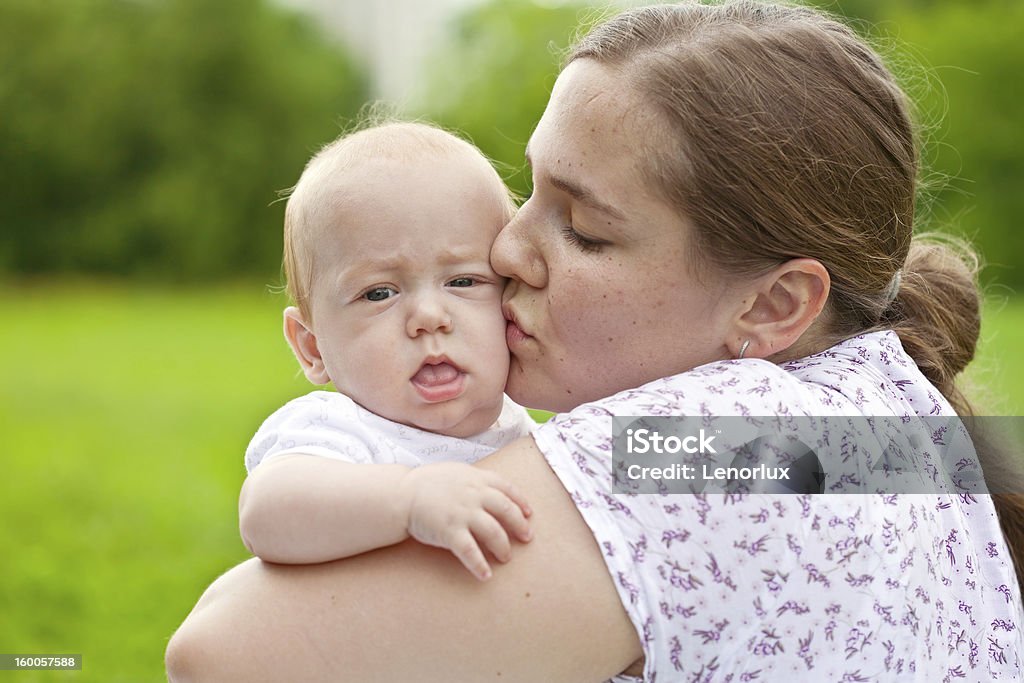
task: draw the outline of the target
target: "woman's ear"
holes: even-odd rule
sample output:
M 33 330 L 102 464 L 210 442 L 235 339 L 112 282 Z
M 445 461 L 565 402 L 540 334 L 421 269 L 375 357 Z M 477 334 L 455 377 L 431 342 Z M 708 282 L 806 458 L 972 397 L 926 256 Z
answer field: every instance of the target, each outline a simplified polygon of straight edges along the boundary
M 735 355 L 739 357 L 739 348 L 749 339 L 743 357 L 770 358 L 791 349 L 818 318 L 826 304 L 830 289 L 830 277 L 824 266 L 817 260 L 808 258 L 796 258 L 784 262 L 757 280 L 757 288 L 748 307 L 739 317 L 737 347 Z
M 310 326 L 305 320 L 300 310 L 295 307 L 287 307 L 284 311 L 284 335 L 308 380 L 315 385 L 327 384 L 330 380 L 318 346 L 317 339 Z

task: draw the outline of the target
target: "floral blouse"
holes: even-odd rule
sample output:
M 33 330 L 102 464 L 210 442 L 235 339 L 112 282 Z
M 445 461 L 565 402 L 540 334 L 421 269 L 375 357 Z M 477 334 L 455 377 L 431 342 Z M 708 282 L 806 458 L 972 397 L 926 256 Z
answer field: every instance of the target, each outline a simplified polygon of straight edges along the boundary
M 917 416 L 954 414 L 951 407 L 910 359 L 891 330 L 851 338 L 826 351 L 781 366 L 755 359 L 717 362 L 591 403 L 557 416 L 534 432 L 535 440 L 593 532 L 623 604 L 641 640 L 646 660 L 642 679 L 651 683 L 781 681 L 1022 681 L 1024 611 L 1010 556 L 989 496 L 966 494 L 787 495 L 762 493 L 702 494 L 613 494 L 612 489 L 612 415 Z

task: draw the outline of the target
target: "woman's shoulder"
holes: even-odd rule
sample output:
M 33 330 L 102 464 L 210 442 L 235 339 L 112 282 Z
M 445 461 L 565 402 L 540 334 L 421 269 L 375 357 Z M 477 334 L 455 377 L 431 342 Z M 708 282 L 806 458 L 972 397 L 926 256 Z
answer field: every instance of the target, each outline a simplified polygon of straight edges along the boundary
M 688 415 L 701 416 L 875 414 L 949 414 L 948 404 L 920 372 L 914 362 L 903 349 L 898 336 L 893 331 L 881 331 L 850 337 L 825 350 L 787 363 L 777 364 L 761 359 L 726 360 L 713 362 L 682 373 L 659 379 L 577 408 L 573 413 L 595 415 Z
M 816 391 L 820 399 L 831 407 L 839 407 L 842 414 L 921 416 L 955 415 L 955 411 L 942 394 L 924 375 L 904 348 L 898 335 L 893 330 L 882 330 L 851 337 L 822 352 L 782 364 L 780 368 L 803 383 L 805 387 Z

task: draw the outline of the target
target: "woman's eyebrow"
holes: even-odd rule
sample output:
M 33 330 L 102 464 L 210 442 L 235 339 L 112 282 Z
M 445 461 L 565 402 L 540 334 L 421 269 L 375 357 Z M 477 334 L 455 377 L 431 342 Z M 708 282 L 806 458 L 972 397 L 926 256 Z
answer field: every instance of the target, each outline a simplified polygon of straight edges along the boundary
M 579 184 L 563 177 L 553 175 L 549 175 L 549 181 L 556 188 L 568 194 L 578 201 L 594 209 L 602 212 L 620 221 L 625 221 L 626 217 L 621 211 L 612 205 L 600 200 L 594 192 Z M 525 155 L 528 166 L 533 167 L 528 146 Z
M 615 207 L 600 200 L 597 197 L 593 192 L 567 179 L 555 176 L 550 177 L 551 184 L 558 189 L 568 194 L 582 203 L 594 209 L 604 213 L 618 220 L 625 221 L 625 215 Z

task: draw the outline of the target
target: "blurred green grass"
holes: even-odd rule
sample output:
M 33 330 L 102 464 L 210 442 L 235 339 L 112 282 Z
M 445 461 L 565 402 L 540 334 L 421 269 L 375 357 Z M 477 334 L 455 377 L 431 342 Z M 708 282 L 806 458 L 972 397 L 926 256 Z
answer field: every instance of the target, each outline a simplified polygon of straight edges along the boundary
M 256 285 L 178 290 L 89 284 L 53 286 L 8 286 L 0 292 L 0 433 L 5 437 L 0 480 L 0 653 L 83 653 L 83 671 L 0 673 L 0 680 L 125 682 L 164 681 L 162 655 L 168 638 L 203 590 L 219 573 L 248 556 L 237 535 L 236 496 L 243 477 L 242 454 L 252 432 L 266 416 L 285 401 L 309 390 L 280 335 L 282 298 Z M 1024 345 L 1024 300 L 1010 300 L 988 307 L 979 359 L 969 372 L 985 414 L 1024 415 L 1024 366 L 1016 355 Z
M 162 658 L 167 639 L 206 585 L 222 571 L 248 556 L 237 535 L 237 493 L 244 474 L 241 456 L 254 428 L 283 401 L 308 389 L 279 333 L 281 300 L 256 286 L 182 291 L 79 286 L 55 288 L 6 289 L 0 297 L 3 333 L 0 337 L 0 431 L 6 438 L 0 500 L 3 557 L 0 567 L 0 652 L 83 653 L 83 672 L 7 674 L 21 682 L 38 680 L 131 681 L 164 681 Z

